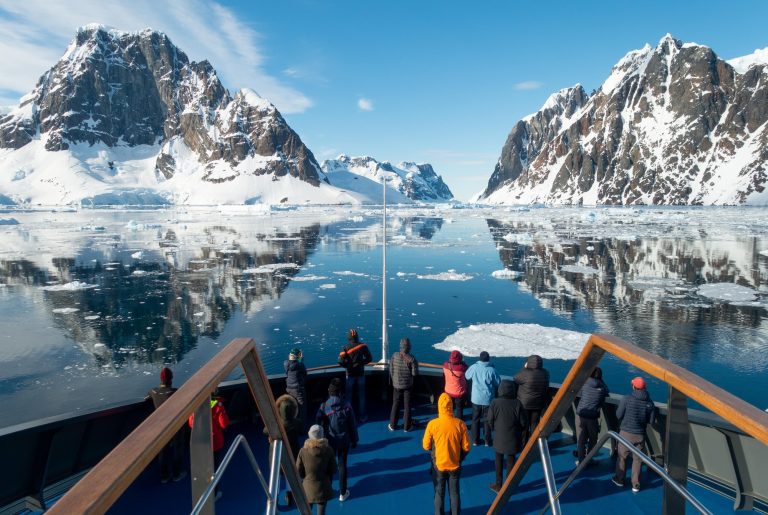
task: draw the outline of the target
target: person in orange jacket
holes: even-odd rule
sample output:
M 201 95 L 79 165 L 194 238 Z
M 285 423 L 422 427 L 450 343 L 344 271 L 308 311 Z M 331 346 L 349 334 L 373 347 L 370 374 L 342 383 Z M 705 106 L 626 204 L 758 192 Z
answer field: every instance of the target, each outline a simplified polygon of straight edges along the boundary
M 422 443 L 424 450 L 432 452 L 432 475 L 435 492 L 434 497 L 434 515 L 442 515 L 444 506 L 446 483 L 448 483 L 451 511 L 451 515 L 458 515 L 460 511 L 460 499 L 459 482 L 461 470 L 461 463 L 470 450 L 470 445 L 467 427 L 463 421 L 452 414 L 453 402 L 450 396 L 446 393 L 441 393 L 438 402 L 438 418 L 431 420 L 426 427 Z

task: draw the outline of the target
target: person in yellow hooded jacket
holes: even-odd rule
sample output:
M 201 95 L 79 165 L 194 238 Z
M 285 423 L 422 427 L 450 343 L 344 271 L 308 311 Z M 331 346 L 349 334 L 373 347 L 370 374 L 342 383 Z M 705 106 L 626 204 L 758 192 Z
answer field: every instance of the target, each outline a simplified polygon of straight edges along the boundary
M 438 418 L 431 420 L 426 427 L 423 439 L 423 449 L 432 453 L 432 475 L 435 492 L 434 497 L 434 515 L 440 515 L 444 514 L 445 491 L 447 482 L 449 491 L 451 514 L 456 515 L 460 513 L 460 497 L 459 484 L 461 469 L 461 462 L 470 450 L 470 445 L 467 427 L 463 420 L 455 417 L 452 412 L 453 405 L 451 397 L 443 392 L 438 399 Z

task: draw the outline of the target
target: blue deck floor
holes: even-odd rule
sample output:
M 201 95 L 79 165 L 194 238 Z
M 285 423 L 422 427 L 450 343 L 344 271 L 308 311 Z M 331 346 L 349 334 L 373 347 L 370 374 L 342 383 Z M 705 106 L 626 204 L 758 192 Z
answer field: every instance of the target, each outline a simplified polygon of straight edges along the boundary
M 361 443 L 349 456 L 349 488 L 352 496 L 342 504 L 336 498 L 328 504 L 328 513 L 367 514 L 423 514 L 432 512 L 432 485 L 429 473 L 429 454 L 421 449 L 422 429 L 406 433 L 402 431 L 391 432 L 387 429 L 384 407 L 360 428 Z M 610 482 L 613 464 L 605 449 L 597 466 L 589 468 L 566 492 L 561 500 L 564 513 L 620 513 L 624 515 L 661 512 L 662 481 L 644 470 L 642 491 L 634 495 L 627 486 L 621 490 Z M 160 484 L 158 468 L 153 463 L 112 508 L 110 514 L 161 514 L 189 513 L 191 508 L 189 478 L 177 483 Z M 221 485 L 223 495 L 216 503 L 217 514 L 262 513 L 265 498 L 255 476 L 241 454 L 235 458 Z M 486 513 L 495 495 L 487 486 L 494 480 L 492 448 L 473 447 L 463 466 L 461 483 L 462 513 L 469 515 Z M 547 501 L 541 466 L 537 460 L 528 473 L 503 513 L 538 513 Z M 554 436 L 551 440 L 551 454 L 558 484 L 562 484 L 574 467 L 573 448 L 564 437 Z M 232 424 L 229 439 L 239 432 L 247 436 L 265 472 L 268 446 L 258 427 L 246 424 Z M 691 484 L 691 491 L 714 513 L 732 513 L 731 500 Z M 422 406 L 415 411 L 423 427 L 434 414 L 430 406 Z M 289 509 L 281 503 L 280 513 L 297 513 L 296 509 Z

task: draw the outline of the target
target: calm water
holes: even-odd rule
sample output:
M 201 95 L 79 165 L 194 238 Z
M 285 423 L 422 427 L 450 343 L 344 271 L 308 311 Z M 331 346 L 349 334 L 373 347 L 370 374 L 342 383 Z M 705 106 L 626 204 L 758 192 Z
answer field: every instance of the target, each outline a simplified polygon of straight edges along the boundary
M 0 218 L 14 218 L 19 224 L 0 227 L 0 426 L 141 398 L 156 382 L 159 368 L 171 363 L 179 385 L 233 337 L 254 337 L 270 373 L 278 372 L 290 347 L 302 346 L 308 366 L 333 363 L 349 327 L 356 327 L 380 358 L 381 296 L 381 252 L 380 209 L 307 208 L 269 213 L 242 210 L 186 209 L 152 211 L 6 212 Z M 525 323 L 589 333 L 604 332 L 620 336 L 693 371 L 764 409 L 768 407 L 768 238 L 768 210 L 748 208 L 634 209 L 567 208 L 466 210 L 445 208 L 393 210 L 389 222 L 389 337 L 394 347 L 401 336 L 410 336 L 419 360 L 441 364 L 447 354 L 431 347 L 462 327 L 484 323 Z M 513 344 L 490 350 L 501 373 L 514 373 L 524 360 Z M 625 392 L 630 369 L 610 359 L 603 364 L 612 391 Z M 562 380 L 572 361 L 546 359 L 554 381 Z M 505 268 L 519 273 L 515 279 L 496 279 L 491 273 Z M 706 283 L 728 283 L 730 290 L 699 289 Z M 663 386 L 651 384 L 655 399 L 664 401 Z

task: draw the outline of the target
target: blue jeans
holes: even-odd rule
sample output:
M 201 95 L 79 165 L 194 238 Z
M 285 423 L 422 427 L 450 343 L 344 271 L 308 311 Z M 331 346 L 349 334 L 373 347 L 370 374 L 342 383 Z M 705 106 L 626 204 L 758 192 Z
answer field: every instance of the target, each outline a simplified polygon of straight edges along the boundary
M 353 395 L 356 388 L 357 394 L 359 406 L 359 409 L 354 411 L 358 418 L 362 419 L 366 417 L 365 390 L 365 376 L 361 376 L 357 377 L 346 377 L 346 397 L 348 402 L 355 408 Z

